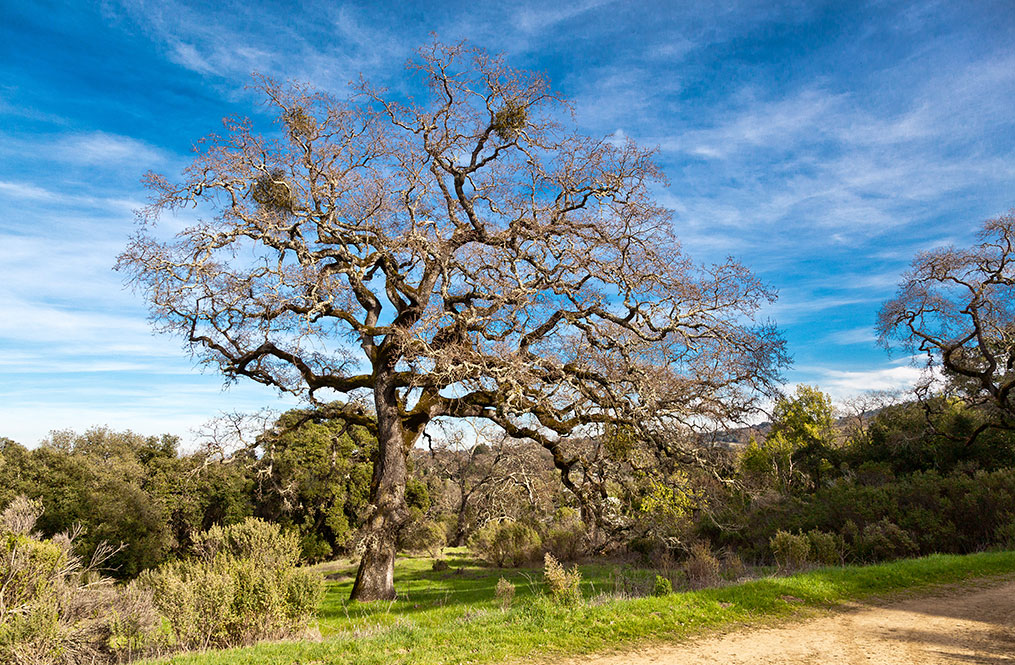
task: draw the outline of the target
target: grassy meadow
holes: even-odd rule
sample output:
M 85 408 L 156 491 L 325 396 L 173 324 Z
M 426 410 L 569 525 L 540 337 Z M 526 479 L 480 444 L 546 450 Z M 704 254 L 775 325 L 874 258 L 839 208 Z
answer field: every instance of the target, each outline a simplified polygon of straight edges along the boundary
M 663 596 L 634 596 L 651 589 L 657 571 L 624 565 L 592 564 L 581 566 L 583 603 L 570 606 L 555 604 L 543 593 L 542 568 L 506 569 L 491 568 L 471 558 L 463 548 L 448 551 L 449 569 L 434 572 L 430 558 L 400 558 L 395 568 L 399 600 L 367 604 L 348 601 L 355 568 L 352 561 L 338 561 L 317 567 L 328 579 L 319 614 L 320 639 L 269 643 L 238 649 L 184 654 L 154 662 L 181 665 L 297 664 L 319 665 L 401 663 L 423 665 L 481 663 L 539 659 L 624 647 L 643 640 L 677 640 L 706 631 L 739 627 L 785 618 L 817 608 L 898 592 L 1015 573 L 1015 552 L 986 552 L 968 555 L 936 555 L 875 565 L 818 568 L 788 576 L 775 576 L 769 571 L 754 571 L 763 576 L 718 587 Z M 502 576 L 514 584 L 517 592 L 509 607 L 502 607 L 494 588 Z

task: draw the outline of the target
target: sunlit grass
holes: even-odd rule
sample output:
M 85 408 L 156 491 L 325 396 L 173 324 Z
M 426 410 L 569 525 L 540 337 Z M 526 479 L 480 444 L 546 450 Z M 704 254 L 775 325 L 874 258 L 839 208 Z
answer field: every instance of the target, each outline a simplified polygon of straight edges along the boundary
M 319 616 L 322 641 L 263 644 L 243 649 L 180 655 L 166 662 L 197 665 L 310 663 L 327 664 L 417 663 L 421 664 L 486 663 L 559 654 L 582 653 L 621 646 L 645 639 L 675 640 L 707 630 L 758 623 L 789 616 L 807 610 L 894 592 L 1015 572 L 1015 552 L 990 552 L 964 556 L 938 555 L 865 567 L 821 568 L 787 577 L 767 577 L 728 586 L 661 597 L 609 598 L 615 587 L 616 567 L 600 564 L 582 566 L 585 605 L 572 608 L 554 606 L 541 592 L 541 569 L 500 570 L 479 565 L 461 549 L 449 552 L 450 571 L 433 572 L 430 558 L 400 558 L 396 570 L 397 602 L 363 604 L 347 601 L 355 570 L 350 561 L 320 567 L 331 579 Z M 516 584 L 517 594 L 510 609 L 502 610 L 493 590 L 501 575 Z M 627 568 L 621 575 L 648 580 L 654 571 Z

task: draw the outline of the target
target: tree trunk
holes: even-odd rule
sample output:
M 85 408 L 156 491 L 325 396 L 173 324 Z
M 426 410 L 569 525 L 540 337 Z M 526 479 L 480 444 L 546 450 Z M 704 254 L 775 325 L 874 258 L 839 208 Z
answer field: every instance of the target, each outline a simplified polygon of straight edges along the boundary
M 372 513 L 365 525 L 365 547 L 351 595 L 351 599 L 361 601 L 386 600 L 394 599 L 396 595 L 393 576 L 398 531 L 408 515 L 405 499 L 407 472 L 407 456 L 413 442 L 407 441 L 402 425 L 395 387 L 386 374 L 378 374 L 374 391 L 377 416 L 378 452 L 374 464 L 371 488 Z
M 459 547 L 466 545 L 466 532 L 467 528 L 466 521 L 467 499 L 464 493 L 459 507 L 454 540 L 454 546 Z

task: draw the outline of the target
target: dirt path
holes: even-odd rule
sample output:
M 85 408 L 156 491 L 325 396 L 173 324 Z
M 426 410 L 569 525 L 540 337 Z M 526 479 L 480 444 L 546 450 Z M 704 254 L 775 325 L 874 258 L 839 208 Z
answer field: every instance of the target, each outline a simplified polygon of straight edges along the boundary
M 971 664 L 976 665 L 1015 664 L 1015 580 L 989 586 L 978 585 L 904 600 L 881 606 L 859 605 L 822 617 L 773 628 L 756 628 L 681 644 L 651 646 L 623 654 L 586 657 L 565 662 L 571 665 L 701 665 L 707 664 L 740 665 L 904 665 Z

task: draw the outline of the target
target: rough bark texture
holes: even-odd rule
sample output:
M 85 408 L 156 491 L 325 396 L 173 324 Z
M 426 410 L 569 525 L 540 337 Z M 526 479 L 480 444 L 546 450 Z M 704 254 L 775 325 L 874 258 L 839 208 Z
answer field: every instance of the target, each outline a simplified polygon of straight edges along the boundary
M 363 554 L 351 596 L 355 600 L 365 601 L 394 599 L 396 595 L 394 584 L 394 563 L 398 531 L 407 518 L 405 495 L 407 478 L 407 453 L 413 442 L 407 442 L 402 426 L 395 387 L 389 376 L 380 376 L 374 390 L 377 419 L 378 453 L 374 462 L 371 489 L 372 514 L 364 526 Z
M 397 598 L 394 583 L 394 565 L 396 550 L 396 538 L 392 533 L 384 531 L 384 522 L 372 523 L 374 536 L 366 545 L 358 570 L 351 595 L 351 599 L 361 601 L 388 600 Z

